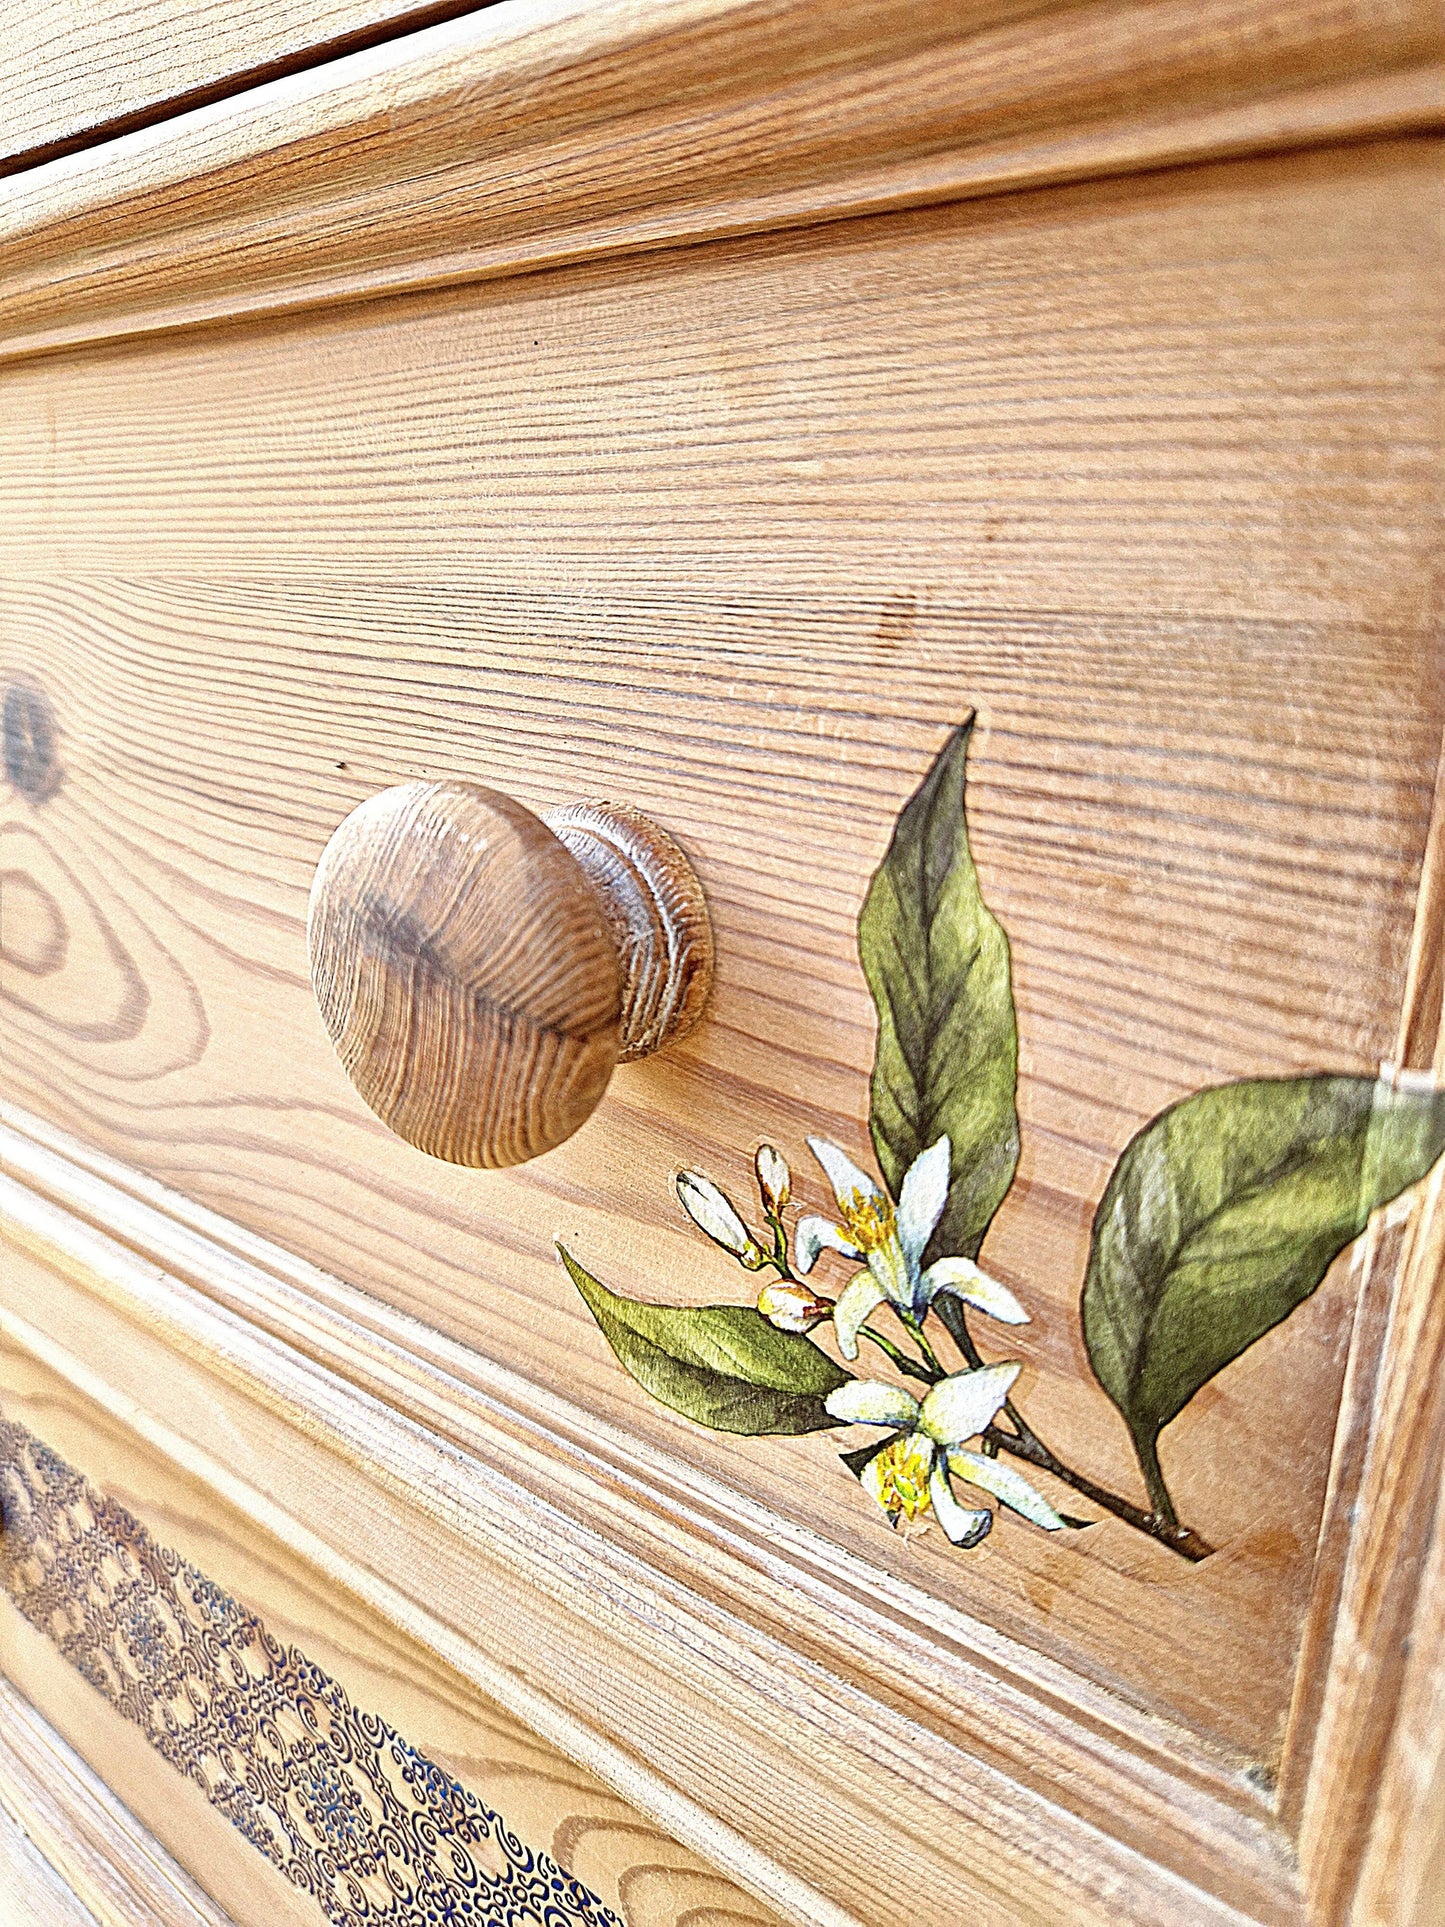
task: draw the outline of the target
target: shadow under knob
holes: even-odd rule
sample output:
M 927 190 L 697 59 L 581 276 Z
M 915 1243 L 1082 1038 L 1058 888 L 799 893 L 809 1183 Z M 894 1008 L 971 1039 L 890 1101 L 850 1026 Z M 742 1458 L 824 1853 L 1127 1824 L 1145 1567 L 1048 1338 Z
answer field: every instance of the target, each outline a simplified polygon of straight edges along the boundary
M 429 1154 L 467 1166 L 504 1167 L 541 1155 L 575 1133 L 600 1100 L 617 1061 L 649 1054 L 686 1033 L 699 1018 L 712 978 L 712 938 L 701 888 L 677 844 L 639 812 L 611 804 L 572 805 L 545 822 L 508 796 L 470 782 L 414 782 L 372 796 L 345 818 L 323 852 L 312 887 L 308 931 L 311 974 L 319 1008 L 345 1069 L 367 1104 L 394 1132 Z

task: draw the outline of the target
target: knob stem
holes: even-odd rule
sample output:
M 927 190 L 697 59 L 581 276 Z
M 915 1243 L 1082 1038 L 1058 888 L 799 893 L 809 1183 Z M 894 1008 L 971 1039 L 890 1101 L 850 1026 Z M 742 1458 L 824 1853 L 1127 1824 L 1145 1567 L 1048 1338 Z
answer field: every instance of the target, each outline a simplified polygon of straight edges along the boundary
M 578 862 L 596 892 L 616 946 L 622 981 L 620 1062 L 643 1058 L 685 1036 L 699 1021 L 711 986 L 714 959 L 711 926 L 701 886 L 684 853 L 669 835 L 639 811 L 622 804 L 598 802 L 567 805 L 543 819 Z

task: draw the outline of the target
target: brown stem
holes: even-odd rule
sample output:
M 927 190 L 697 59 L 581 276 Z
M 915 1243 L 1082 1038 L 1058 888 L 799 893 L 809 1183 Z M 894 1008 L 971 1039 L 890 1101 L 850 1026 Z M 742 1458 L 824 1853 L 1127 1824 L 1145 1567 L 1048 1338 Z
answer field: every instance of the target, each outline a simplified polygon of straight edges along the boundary
M 1196 1564 L 1211 1555 L 1215 1548 L 1188 1527 L 1151 1513 L 1105 1488 L 1061 1462 L 1031 1431 L 1016 1435 L 992 1425 L 984 1436 L 1001 1449 L 1052 1475 L 1095 1504 Z
M 1194 1563 L 1204 1560 L 1215 1548 L 1194 1531 L 1178 1522 L 1160 1476 L 1157 1491 L 1151 1479 L 1151 1497 L 1156 1497 L 1160 1508 L 1151 1512 L 1114 1493 L 1062 1463 L 1040 1440 L 1010 1399 L 1002 1409 L 1015 1429 L 1013 1435 L 993 1424 L 984 1435 L 985 1441 L 1046 1471 L 1099 1506 Z M 984 1362 L 969 1331 L 962 1305 L 949 1298 L 935 1302 L 941 1318 L 971 1367 L 977 1370 Z

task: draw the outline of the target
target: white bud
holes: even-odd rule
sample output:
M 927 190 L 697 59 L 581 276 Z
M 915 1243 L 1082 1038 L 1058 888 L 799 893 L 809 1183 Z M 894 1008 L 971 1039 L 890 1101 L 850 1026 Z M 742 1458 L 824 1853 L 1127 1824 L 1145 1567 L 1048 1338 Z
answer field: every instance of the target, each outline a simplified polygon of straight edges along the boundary
M 791 1197 L 791 1176 L 789 1166 L 781 1154 L 772 1145 L 764 1144 L 756 1152 L 755 1167 L 757 1180 L 765 1211 L 773 1217 L 780 1217 Z
M 674 1186 L 679 1203 L 690 1218 L 709 1238 L 748 1265 L 761 1262 L 761 1253 L 751 1233 L 727 1198 L 712 1181 L 697 1172 L 682 1170 L 675 1174 Z
M 819 1297 L 806 1287 L 793 1282 L 777 1281 L 764 1286 L 757 1299 L 757 1310 L 776 1327 L 785 1331 L 805 1333 L 833 1315 L 834 1302 Z

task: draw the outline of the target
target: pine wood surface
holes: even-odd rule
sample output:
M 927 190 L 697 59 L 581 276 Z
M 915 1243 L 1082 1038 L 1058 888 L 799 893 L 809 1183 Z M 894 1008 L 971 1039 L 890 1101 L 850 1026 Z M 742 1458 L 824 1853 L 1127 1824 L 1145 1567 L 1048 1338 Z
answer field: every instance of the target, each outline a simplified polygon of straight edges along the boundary
M 538 817 L 509 798 L 474 783 L 398 785 L 362 802 L 333 834 L 318 866 L 309 899 L 308 954 L 319 1009 L 347 1072 L 372 1110 L 407 1142 L 434 1156 L 469 1166 L 504 1167 L 543 1154 L 573 1134 L 594 1110 L 618 1061 L 621 1038 L 621 971 L 609 923 L 596 892 L 574 857 Z
M 839 0 L 516 0 L 287 79 L 17 178 L 0 192 L 0 353 L 480 276 L 1185 161 L 1445 125 L 1445 76 L 1438 9 L 1426 0 L 1039 0 Z M 229 9 L 243 32 L 257 8 Z
M 204 1794 L 153 1750 L 146 1738 L 61 1657 L 52 1643 L 23 1618 L 7 1597 L 0 1595 L 0 1670 L 124 1804 L 137 1821 L 239 1927 L 326 1927 L 313 1898 L 300 1892 L 206 1800 Z M 84 1919 L 96 1919 L 87 1907 Z
M 262 1618 L 275 1639 L 298 1646 L 345 1689 L 353 1703 L 384 1718 L 402 1737 L 492 1807 L 524 1845 L 550 1853 L 635 1927 L 769 1927 L 778 1917 L 646 1819 L 622 1797 L 519 1723 L 457 1672 L 268 1530 L 262 1508 L 239 1509 L 220 1491 L 159 1449 L 146 1426 L 136 1427 L 35 1358 L 7 1342 L 0 1368 L 0 1403 L 108 1494 L 127 1506 L 159 1542 L 173 1548 Z M 187 1784 L 131 1727 L 134 1743 L 112 1756 L 112 1734 L 126 1724 L 90 1686 L 65 1691 L 43 1644 L 7 1601 L 0 1599 L 0 1662 L 56 1700 L 59 1718 L 79 1724 L 78 1744 L 127 1798 L 110 1764 L 114 1756 L 148 1797 L 162 1804 L 167 1783 Z M 266 1927 L 276 1917 L 259 1909 L 268 1884 L 290 1895 L 287 1916 L 319 1924 L 323 1916 L 313 1900 L 277 1877 L 260 1884 L 238 1911 L 240 1921 Z M 177 1846 L 187 1865 L 204 1878 L 213 1847 L 231 1862 L 231 1823 L 202 1801 L 204 1851 Z M 248 1858 L 261 1859 L 238 1833 L 234 1842 Z
M 78 1901 L 18 1825 L 5 1813 L 0 1811 L 0 1909 L 6 1919 L 26 1922 L 28 1927 L 95 1927 L 95 1917 Z
M 1100 1477 L 1129 1486 L 1128 1445 L 1083 1362 L 1075 1305 L 1090 1215 L 1115 1154 L 1144 1118 L 1198 1084 L 1259 1071 L 1371 1068 L 1392 1051 L 1442 718 L 1431 604 L 1435 150 L 1406 142 L 1073 188 L 12 366 L 2 428 L 7 673 L 53 705 L 55 789 L 5 803 L 7 1046 L 16 1098 L 471 1344 L 906 1584 L 1009 1632 L 1270 1774 L 1279 1758 L 1352 1311 L 1345 1277 L 1211 1388 L 1164 1442 L 1184 1511 L 1225 1550 L 1190 1573 L 1106 1523 L 1064 1548 L 1004 1525 L 976 1558 L 891 1540 L 818 1440 L 748 1443 L 705 1436 L 647 1403 L 619 1372 L 551 1257 L 556 1234 L 615 1288 L 661 1297 L 742 1296 L 740 1279 L 679 1220 L 665 1182 L 680 1161 L 738 1186 L 754 1142 L 823 1128 L 860 1152 L 872 1025 L 852 925 L 894 816 L 951 720 L 980 705 L 971 815 L 988 898 L 1013 936 L 1023 1033 L 1024 1165 L 990 1252 L 1035 1315 L 1021 1339 L 1030 1404 Z M 336 820 L 388 782 L 442 773 L 489 780 L 537 808 L 602 791 L 646 808 L 694 854 L 718 922 L 719 983 L 709 1022 L 672 1056 L 621 1070 L 591 1124 L 548 1160 L 498 1178 L 450 1172 L 388 1139 L 346 1087 L 311 1005 L 301 928 L 312 866 Z
M 83 10 L 70 0 L 7 0 L 0 32 L 0 171 L 34 165 L 58 152 L 112 136 L 120 130 L 243 88 L 280 71 L 324 60 L 382 33 L 398 34 L 463 10 L 461 6 L 402 0 L 89 0 Z
M 120 1485 L 141 1515 L 230 1574 L 257 1605 L 272 1597 L 277 1567 L 297 1570 L 309 1598 L 355 1602 L 459 1674 L 792 1921 L 880 1927 L 930 1908 L 944 1918 L 1170 1922 L 1298 1919 L 1293 1857 L 1259 1790 L 1221 1767 L 1190 1737 L 957 1613 L 939 1629 L 920 1595 L 752 1504 L 680 1460 L 645 1452 L 635 1440 L 147 1180 L 40 1127 L 4 1129 L 0 1199 L 0 1397 L 94 1477 Z M 233 1535 L 194 1536 L 218 1509 L 239 1522 L 235 1540 L 265 1545 L 264 1569 L 237 1570 Z M 827 1795 L 801 1829 L 790 1797 L 800 1763 Z M 205 1493 L 179 1505 L 158 1498 L 180 1477 Z
M 8 1681 L 0 1677 L 0 1815 L 21 1829 L 70 1891 L 87 1920 L 108 1927 L 233 1927 L 230 1919 L 133 1816 L 60 1735 Z M 21 1907 L 6 1919 L 34 1924 L 37 1914 Z

